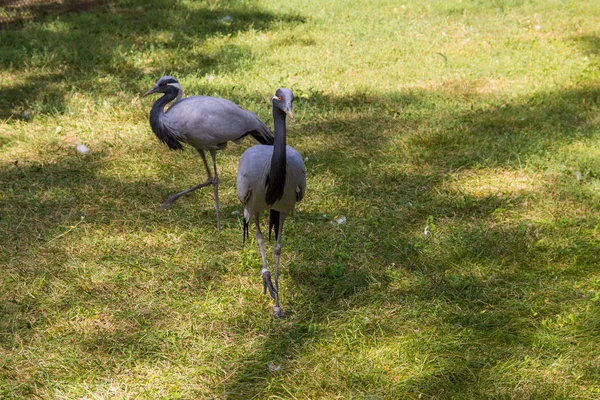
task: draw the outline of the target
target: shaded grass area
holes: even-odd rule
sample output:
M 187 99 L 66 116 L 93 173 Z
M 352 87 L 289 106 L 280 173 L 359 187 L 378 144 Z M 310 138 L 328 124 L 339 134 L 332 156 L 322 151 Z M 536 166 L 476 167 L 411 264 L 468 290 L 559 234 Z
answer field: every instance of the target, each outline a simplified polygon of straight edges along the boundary
M 598 234 L 599 121 L 598 56 L 593 27 L 600 17 L 588 1 L 568 11 L 558 3 L 502 2 L 448 2 L 353 4 L 290 3 L 288 10 L 259 2 L 149 2 L 124 1 L 82 14 L 53 17 L 1 32 L 0 139 L 0 282 L 0 393 L 7 398 L 530 398 L 595 399 L 600 389 L 598 340 L 600 284 Z M 283 306 L 290 319 L 272 320 L 269 300 L 261 293 L 260 259 L 254 242 L 244 247 L 234 183 L 237 160 L 250 141 L 220 153 L 223 232 L 216 234 L 210 192 L 199 192 L 183 199 L 168 213 L 156 210 L 167 195 L 200 182 L 204 170 L 194 152 L 170 153 L 153 138 L 146 120 L 150 103 L 135 98 L 165 72 L 179 77 L 187 93 L 227 96 L 270 122 L 268 100 L 277 86 L 290 86 L 296 94 L 296 120 L 289 123 L 289 142 L 306 156 L 309 190 L 295 220 L 286 224 L 282 262 Z M 93 150 L 87 157 L 74 152 L 74 140 L 86 142 Z M 551 53 L 571 55 L 567 62 L 540 56 Z M 392 33 L 397 42 L 379 42 L 380 33 Z M 498 59 L 496 72 L 488 74 L 488 62 Z M 342 226 L 333 221 L 343 214 L 348 220 Z M 502 46 L 493 43 L 503 28 Z M 465 54 L 465 46 L 485 52 Z M 92 46 L 98 40 L 111 46 Z
M 22 74 L 7 76 L 13 83 L 1 91 L 0 118 L 28 116 L 34 110 L 41 113 L 68 113 L 64 98 L 80 91 L 92 91 L 106 95 L 122 94 L 121 101 L 149 85 L 164 71 L 177 69 L 182 76 L 190 74 L 200 76 L 212 71 L 216 72 L 242 68 L 253 61 L 249 47 L 228 44 L 215 48 L 205 43 L 207 38 L 227 36 L 249 29 L 262 31 L 272 24 L 285 23 L 302 23 L 302 18 L 296 15 L 279 15 L 240 5 L 236 6 L 211 8 L 190 3 L 175 3 L 169 6 L 157 1 L 141 3 L 129 2 L 108 5 L 102 8 L 102 12 L 85 13 L 74 19 L 57 17 L 57 23 L 50 25 L 30 24 L 19 30 L 7 30 L 2 33 L 7 44 L 2 59 L 2 67 L 8 71 L 20 70 Z M 146 76 L 141 82 L 136 78 Z M 107 47 L 98 45 L 107 42 Z
M 43 19 L 50 14 L 73 12 L 83 11 L 100 2 L 96 0 L 4 0 L 0 5 L 0 29 L 21 24 L 27 21 Z

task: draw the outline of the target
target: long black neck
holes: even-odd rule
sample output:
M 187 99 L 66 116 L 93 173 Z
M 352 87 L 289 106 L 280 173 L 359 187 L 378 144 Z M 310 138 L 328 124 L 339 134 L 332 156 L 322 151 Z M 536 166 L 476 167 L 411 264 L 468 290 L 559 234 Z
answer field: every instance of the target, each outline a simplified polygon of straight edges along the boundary
M 286 114 L 276 106 L 273 106 L 274 130 L 274 144 L 269 174 L 267 178 L 266 204 L 271 205 L 283 197 L 286 177 Z
M 176 134 L 166 126 L 164 124 L 162 120 L 165 114 L 164 109 L 166 105 L 178 96 L 179 91 L 174 87 L 168 91 L 154 103 L 150 113 L 150 124 L 153 131 L 157 137 L 159 139 L 166 144 L 173 150 L 179 150 L 183 149 L 183 145 L 178 139 Z

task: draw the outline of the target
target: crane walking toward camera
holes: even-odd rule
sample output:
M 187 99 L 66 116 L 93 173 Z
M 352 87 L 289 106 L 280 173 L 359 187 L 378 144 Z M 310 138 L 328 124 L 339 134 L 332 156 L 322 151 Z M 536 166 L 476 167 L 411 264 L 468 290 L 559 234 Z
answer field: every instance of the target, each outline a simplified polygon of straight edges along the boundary
M 219 181 L 217 172 L 216 151 L 224 149 L 230 140 L 237 144 L 246 135 L 251 135 L 260 143 L 266 145 L 272 145 L 274 141 L 273 135 L 269 128 L 253 113 L 242 108 L 230 101 L 225 99 L 205 96 L 194 96 L 183 98 L 183 91 L 177 79 L 170 76 L 162 76 L 152 89 L 142 95 L 146 96 L 155 93 L 165 93 L 154 104 L 150 113 L 150 124 L 155 135 L 171 149 L 176 150 L 183 150 L 183 143 L 187 143 L 196 149 L 202 158 L 208 176 L 206 181 L 198 185 L 168 197 L 161 207 L 162 210 L 170 208 L 179 197 L 203 187 L 213 184 L 217 224 L 217 229 L 220 230 L 218 190 Z M 214 177 L 212 174 L 206 158 L 205 151 L 209 151 L 213 160 Z M 165 106 L 173 100 L 177 100 L 164 112 Z
M 249 226 L 251 218 L 255 216 L 256 230 L 256 237 L 261 253 L 263 265 L 262 273 L 264 294 L 268 288 L 270 296 L 275 300 L 274 313 L 275 317 L 284 317 L 280 309 L 278 279 L 283 225 L 288 214 L 294 210 L 296 203 L 303 199 L 306 188 L 306 175 L 305 168 L 301 155 L 293 148 L 286 145 L 286 115 L 293 119 L 292 103 L 294 98 L 292 91 L 285 88 L 279 88 L 272 100 L 275 138 L 274 146 L 257 145 L 249 148 L 242 155 L 239 163 L 237 175 L 237 194 L 244 207 L 244 241 L 249 235 Z M 260 228 L 259 214 L 266 210 L 270 210 L 269 227 L 269 237 L 273 228 L 275 229 L 276 244 L 274 248 L 275 276 L 275 284 L 273 285 L 270 272 L 267 266 L 263 238 Z

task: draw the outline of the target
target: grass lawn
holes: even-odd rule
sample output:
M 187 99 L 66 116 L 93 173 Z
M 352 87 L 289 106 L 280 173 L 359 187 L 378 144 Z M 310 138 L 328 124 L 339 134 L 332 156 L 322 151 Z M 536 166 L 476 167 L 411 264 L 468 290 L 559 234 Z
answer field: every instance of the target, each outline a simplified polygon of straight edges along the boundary
M 600 8 L 596 0 L 415 0 L 163 1 L 122 0 L 99 4 L 81 12 L 48 15 L 0 30 L 0 399 L 600 399 Z M 272 127 L 269 101 L 278 86 L 290 87 L 296 96 L 294 121 L 288 121 L 288 141 L 307 158 L 308 190 L 294 220 L 287 220 L 283 242 L 281 286 L 284 321 L 272 318 L 272 300 L 262 294 L 260 254 L 254 240 L 242 247 L 241 207 L 235 193 L 236 166 L 242 151 L 254 144 L 250 138 L 219 153 L 222 232 L 217 232 L 210 188 L 181 198 L 170 211 L 158 211 L 166 196 L 204 181 L 202 161 L 192 149 L 172 153 L 154 137 L 147 119 L 154 98 L 139 98 L 162 74 L 176 75 L 188 95 L 204 94 L 228 98 L 253 111 Z M 90 154 L 78 154 L 75 142 L 87 144 Z M 271 264 L 273 245 L 266 246 Z

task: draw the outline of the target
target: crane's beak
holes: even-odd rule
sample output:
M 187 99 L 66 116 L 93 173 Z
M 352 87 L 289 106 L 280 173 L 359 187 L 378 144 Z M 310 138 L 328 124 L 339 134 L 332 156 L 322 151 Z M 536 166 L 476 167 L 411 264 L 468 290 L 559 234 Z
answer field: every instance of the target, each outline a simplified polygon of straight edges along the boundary
M 156 92 L 157 87 L 155 87 L 146 92 L 140 95 L 142 97 L 143 97 L 147 96 Z
M 286 109 L 285 112 L 289 117 L 290 119 L 294 119 L 294 117 L 293 113 L 291 109 Z

